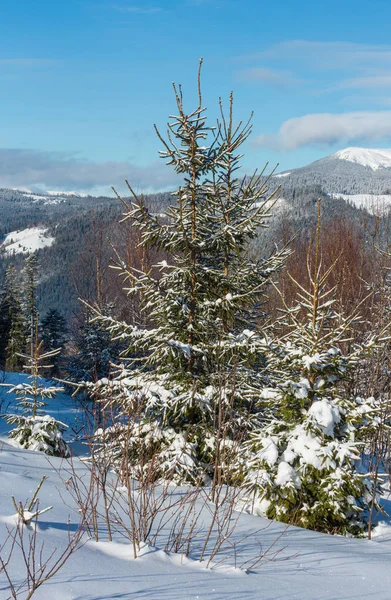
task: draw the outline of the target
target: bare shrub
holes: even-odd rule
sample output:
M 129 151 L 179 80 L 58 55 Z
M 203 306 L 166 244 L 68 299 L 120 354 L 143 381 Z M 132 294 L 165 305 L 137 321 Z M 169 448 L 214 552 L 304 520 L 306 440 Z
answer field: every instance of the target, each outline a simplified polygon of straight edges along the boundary
M 83 534 L 83 529 L 80 524 L 72 534 L 69 527 L 66 547 L 61 549 L 56 548 L 50 552 L 45 552 L 45 545 L 39 533 L 39 517 L 53 507 L 48 507 L 43 509 L 39 508 L 38 493 L 45 479 L 43 477 L 31 500 L 24 503 L 13 501 L 16 510 L 15 525 L 6 525 L 7 536 L 5 540 L 0 547 L 0 574 L 4 574 L 9 586 L 9 595 L 6 600 L 16 600 L 23 595 L 24 600 L 29 600 L 40 587 L 54 577 L 81 545 Z

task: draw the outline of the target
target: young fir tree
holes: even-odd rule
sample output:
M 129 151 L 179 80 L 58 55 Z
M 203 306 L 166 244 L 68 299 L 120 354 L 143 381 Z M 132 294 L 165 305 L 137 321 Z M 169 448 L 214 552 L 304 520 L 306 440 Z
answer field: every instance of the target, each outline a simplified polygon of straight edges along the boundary
M 363 530 L 372 499 L 376 497 L 378 484 L 360 472 L 360 452 L 363 439 L 378 426 L 381 404 L 372 397 L 365 399 L 349 395 L 346 383 L 371 350 L 377 348 L 382 334 L 369 338 L 364 344 L 352 346 L 350 337 L 351 325 L 359 322 L 358 311 L 345 318 L 337 310 L 333 290 L 327 287 L 328 278 L 336 263 L 323 273 L 320 251 L 320 202 L 315 255 L 313 265 L 308 257 L 309 289 L 292 280 L 298 288 L 298 302 L 291 308 L 286 307 L 282 325 L 289 331 L 278 339 L 265 339 L 264 356 L 268 364 L 269 384 L 262 392 L 259 407 L 264 417 L 262 427 L 252 433 L 248 446 L 249 471 L 245 483 L 254 493 L 252 506 L 253 510 L 270 518 L 329 533 L 358 533 Z
M 134 202 L 126 206 L 125 219 L 130 219 L 141 233 L 141 246 L 154 247 L 169 257 L 145 272 L 129 268 L 119 260 L 118 268 L 128 283 L 128 293 L 140 295 L 144 320 L 150 327 L 130 326 L 97 312 L 97 320 L 105 325 L 114 338 L 126 341 L 128 346 L 127 356 L 133 356 L 112 383 L 99 382 L 94 391 L 109 403 L 122 407 L 125 423 L 101 433 L 101 442 L 110 445 L 118 463 L 123 464 L 125 451 L 136 472 L 142 458 L 147 466 L 149 457 L 158 476 L 191 481 L 209 475 L 227 481 L 230 477 L 228 458 L 256 420 L 254 402 L 261 384 L 256 355 L 257 339 L 256 324 L 266 284 L 283 263 L 287 253 L 283 251 L 265 259 L 251 259 L 248 249 L 249 241 L 257 235 L 258 228 L 264 226 L 278 193 L 267 194 L 267 180 L 261 172 L 244 179 L 238 176 L 241 156 L 240 148 L 251 133 L 251 123 L 234 123 L 232 94 L 230 98 L 229 115 L 225 116 L 220 101 L 221 117 L 215 128 L 208 126 L 198 77 L 198 106 L 188 114 L 184 108 L 182 90 L 174 85 L 177 113 L 168 125 L 167 142 L 154 127 L 165 148 L 160 154 L 182 179 L 182 183 L 173 195 L 175 202 L 168 210 L 166 221 L 153 216 L 129 186 Z M 132 416 L 135 425 L 130 432 Z
M 21 302 L 21 296 L 16 276 L 16 271 L 14 266 L 10 265 L 6 271 L 4 285 L 0 300 L 0 367 L 4 368 L 11 371 L 16 370 L 22 366 L 20 354 L 24 350 L 26 342 L 27 328 Z
M 8 393 L 16 395 L 21 412 L 4 416 L 8 424 L 15 426 L 9 433 L 9 437 L 13 439 L 26 449 L 43 452 L 49 455 L 65 457 L 69 455 L 69 449 L 63 437 L 67 425 L 44 413 L 44 409 L 48 404 L 48 400 L 53 398 L 64 389 L 53 386 L 46 386 L 41 374 L 42 369 L 50 369 L 53 365 L 44 363 L 58 354 L 58 350 L 47 352 L 42 351 L 43 344 L 37 340 L 37 335 L 34 341 L 34 353 L 29 355 L 21 355 L 25 362 L 25 369 L 30 372 L 28 381 L 17 384 L 0 384 L 9 388 Z

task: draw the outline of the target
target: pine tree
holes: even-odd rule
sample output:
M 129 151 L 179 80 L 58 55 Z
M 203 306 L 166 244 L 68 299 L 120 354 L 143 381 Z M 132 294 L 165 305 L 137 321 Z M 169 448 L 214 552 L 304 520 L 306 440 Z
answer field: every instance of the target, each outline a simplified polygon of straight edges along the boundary
M 9 437 L 26 449 L 43 452 L 49 455 L 65 457 L 69 455 L 69 449 L 63 438 L 63 433 L 67 426 L 63 423 L 48 415 L 43 410 L 48 404 L 48 400 L 53 398 L 64 389 L 53 386 L 46 386 L 40 373 L 44 369 L 50 369 L 53 365 L 45 363 L 58 354 L 58 350 L 43 352 L 43 343 L 39 342 L 36 335 L 33 343 L 34 353 L 21 356 L 25 361 L 25 369 L 30 372 L 29 381 L 17 384 L 0 384 L 9 388 L 8 393 L 16 395 L 21 412 L 13 414 L 8 414 L 4 416 L 8 424 L 15 426 L 9 433 Z
M 362 398 L 349 394 L 346 383 L 368 354 L 377 347 L 384 332 L 368 338 L 365 343 L 353 345 L 350 336 L 351 326 L 359 323 L 358 310 L 346 318 L 337 311 L 333 288 L 327 289 L 328 279 L 336 263 L 323 273 L 320 249 L 320 202 L 315 257 L 312 266 L 309 254 L 308 265 L 309 289 L 292 280 L 298 289 L 298 303 L 292 307 L 286 306 L 281 325 L 289 330 L 283 336 L 264 338 L 264 351 L 269 377 L 268 385 L 262 392 L 259 407 L 264 418 L 262 426 L 253 432 L 247 445 L 249 453 L 246 457 L 249 467 L 245 483 L 253 493 L 252 510 L 270 518 L 329 533 L 358 533 L 363 530 L 371 502 L 379 490 L 370 477 L 360 473 L 359 464 L 363 438 L 378 427 L 381 404 L 374 397 Z
M 26 341 L 26 324 L 22 309 L 21 296 L 16 276 L 16 271 L 14 266 L 10 265 L 6 272 L 3 289 L 0 300 L 0 366 L 8 370 L 16 370 L 21 367 L 21 359 L 19 355 L 24 350 Z
M 249 243 L 257 234 L 258 228 L 264 226 L 278 193 L 267 194 L 267 181 L 262 171 L 244 179 L 238 176 L 241 156 L 240 148 L 251 133 L 251 122 L 234 124 L 232 94 L 226 118 L 220 101 L 221 117 L 215 129 L 207 125 L 198 77 L 198 106 L 190 113 L 185 113 L 181 87 L 174 89 L 178 113 L 168 125 L 168 142 L 156 131 L 165 148 L 161 155 L 183 179 L 183 183 L 173 195 L 176 201 L 168 210 L 166 223 L 151 214 L 129 185 L 134 202 L 126 207 L 124 219 L 131 219 L 141 233 L 141 245 L 163 251 L 168 258 L 147 271 L 130 270 L 119 258 L 117 267 L 129 286 L 129 295 L 138 294 L 142 299 L 142 310 L 149 327 L 131 326 L 96 312 L 98 322 L 103 323 L 114 338 L 124 340 L 128 345 L 127 357 L 132 357 L 105 391 L 102 381 L 95 389 L 97 394 L 110 399 L 123 409 L 125 439 L 121 439 L 121 425 L 102 434 L 104 443 L 111 443 L 120 463 L 126 450 L 131 464 L 137 471 L 141 455 L 152 459 L 158 475 L 180 480 L 193 480 L 205 476 L 216 477 L 216 467 L 219 479 L 229 480 L 228 455 L 256 417 L 252 407 L 261 382 L 255 350 L 259 336 L 256 331 L 265 287 L 271 277 L 283 264 L 287 252 L 275 253 L 271 258 L 252 260 L 249 254 Z M 137 415 L 133 425 L 138 442 L 132 448 L 129 415 Z
M 58 377 L 60 373 L 60 364 L 59 362 L 61 351 L 67 339 L 67 326 L 64 317 L 55 309 L 50 309 L 42 320 L 40 325 L 41 335 L 45 351 L 50 351 L 59 349 L 60 353 L 56 354 L 52 359 L 53 366 L 50 372 L 50 377 Z

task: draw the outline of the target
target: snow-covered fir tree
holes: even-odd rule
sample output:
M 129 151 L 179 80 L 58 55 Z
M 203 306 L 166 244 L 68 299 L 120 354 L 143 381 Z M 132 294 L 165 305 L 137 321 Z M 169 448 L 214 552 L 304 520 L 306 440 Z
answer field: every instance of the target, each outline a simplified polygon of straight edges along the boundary
M 30 374 L 27 381 L 16 384 L 0 384 L 9 388 L 7 393 L 16 395 L 19 412 L 3 415 L 9 425 L 15 426 L 9 431 L 9 437 L 26 449 L 43 452 L 49 455 L 65 457 L 69 455 L 69 449 L 63 437 L 63 433 L 67 427 L 64 423 L 45 413 L 45 408 L 48 404 L 48 400 L 52 399 L 63 389 L 53 385 L 47 385 L 40 372 L 53 366 L 47 362 L 58 354 L 58 350 L 47 352 L 42 351 L 42 343 L 35 339 L 34 348 L 34 353 L 29 355 L 21 355 L 25 363 L 24 367 Z
M 97 312 L 96 320 L 104 325 L 113 337 L 127 342 L 127 359 L 113 382 L 101 381 L 93 388 L 98 398 L 121 411 L 112 428 L 99 432 L 101 444 L 109 445 L 118 465 L 122 465 L 126 454 L 135 473 L 143 463 L 146 469 L 152 464 L 157 476 L 192 481 L 210 476 L 222 481 L 231 481 L 231 463 L 248 431 L 256 422 L 255 401 L 262 383 L 256 349 L 258 337 L 256 330 L 265 288 L 271 277 L 284 263 L 286 251 L 277 252 L 268 258 L 254 259 L 249 255 L 248 246 L 260 227 L 265 226 L 278 192 L 267 193 L 267 180 L 262 171 L 244 179 L 238 176 L 241 156 L 240 148 L 251 133 L 251 119 L 246 123 L 234 122 L 232 94 L 227 117 L 220 102 L 221 116 L 215 128 L 208 126 L 198 79 L 198 106 L 188 114 L 184 108 L 182 90 L 174 85 L 177 113 L 169 122 L 167 140 L 156 130 L 165 149 L 160 154 L 184 181 L 173 195 L 174 201 L 164 220 L 152 215 L 130 187 L 134 202 L 126 207 L 125 215 L 141 232 L 141 245 L 156 248 L 168 257 L 145 272 L 129 268 L 119 258 L 117 267 L 126 281 L 129 295 L 137 294 L 141 299 L 144 325 L 132 326 Z
M 267 362 L 269 382 L 262 392 L 258 406 L 263 416 L 263 426 L 253 432 L 247 445 L 249 470 L 245 478 L 245 484 L 252 493 L 251 509 L 270 518 L 329 533 L 360 533 L 365 525 L 372 499 L 379 492 L 378 485 L 360 467 L 360 453 L 363 440 L 378 427 L 381 408 L 380 401 L 372 397 L 363 398 L 348 394 L 349 387 L 344 385 L 363 361 L 382 341 L 384 331 L 370 337 L 363 344 L 353 344 L 350 338 L 351 326 L 359 322 L 358 310 L 346 318 L 337 311 L 333 290 L 327 287 L 328 278 L 335 264 L 323 273 L 320 251 L 320 216 L 319 212 L 315 257 L 312 266 L 309 253 L 308 270 L 309 284 L 307 288 L 295 282 L 298 289 L 297 305 L 286 307 L 281 326 L 288 332 L 279 337 L 265 338 L 263 355 Z

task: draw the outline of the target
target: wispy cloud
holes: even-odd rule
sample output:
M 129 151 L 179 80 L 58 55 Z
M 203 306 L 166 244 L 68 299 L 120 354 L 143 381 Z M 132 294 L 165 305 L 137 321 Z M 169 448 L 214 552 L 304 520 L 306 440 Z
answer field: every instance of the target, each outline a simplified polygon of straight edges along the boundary
M 59 61 L 54 59 L 38 58 L 4 58 L 0 57 L 0 66 L 7 66 L 23 68 L 52 66 L 57 65 Z
M 372 89 L 368 89 L 367 94 L 363 94 L 361 90 L 357 93 L 344 96 L 339 103 L 346 106 L 355 107 L 364 105 L 374 107 L 387 107 L 391 106 L 391 98 L 389 94 L 387 95 L 381 93 L 382 89 L 378 95 L 378 90 L 374 89 L 372 94 Z
M 163 162 L 156 162 L 146 166 L 139 166 L 131 163 L 110 161 L 102 162 L 95 162 L 86 160 L 75 154 L 42 151 L 31 149 L 24 149 L 0 148 L 0 187 L 28 187 L 69 190 L 87 191 L 104 190 L 109 194 L 111 185 L 120 185 L 127 179 L 132 182 L 135 188 L 147 191 L 165 189 L 175 183 L 176 177 L 171 170 L 167 168 Z
M 120 12 L 124 13 L 137 14 L 150 15 L 158 13 L 164 12 L 163 8 L 155 6 L 140 6 L 112 5 L 112 8 Z
M 185 5 L 190 6 L 199 6 L 207 4 L 210 4 L 215 2 L 215 0 L 186 0 Z
M 326 145 L 355 142 L 363 143 L 378 140 L 388 140 L 391 136 L 391 111 L 383 110 L 390 105 L 389 100 L 391 85 L 391 45 L 355 43 L 341 41 L 335 42 L 325 42 L 302 40 L 290 40 L 273 45 L 258 53 L 238 58 L 242 64 L 246 64 L 246 68 L 241 70 L 241 76 L 253 81 L 261 81 L 277 88 L 289 84 L 300 83 L 301 89 L 306 95 L 320 96 L 331 93 L 338 104 L 354 104 L 358 111 L 336 114 L 328 112 L 313 114 L 288 119 L 280 125 L 278 132 L 259 136 L 256 144 L 283 150 L 291 150 L 308 145 Z M 375 110 L 377 106 L 384 108 L 378 112 Z M 352 90 L 360 90 L 361 94 L 352 92 Z
M 261 80 L 270 84 L 275 85 L 286 83 L 288 78 L 291 84 L 296 82 L 303 84 L 314 93 L 332 92 L 349 88 L 389 87 L 391 83 L 390 69 L 391 63 L 391 45 L 364 44 L 347 42 L 324 42 L 301 40 L 292 40 L 275 44 L 260 52 L 236 58 L 241 63 L 247 63 L 249 66 L 241 71 L 241 76 L 254 81 Z
M 391 74 L 386 73 L 384 74 L 378 74 L 366 76 L 350 78 L 344 80 L 339 83 L 338 88 L 343 89 L 349 88 L 351 89 L 355 88 L 360 89 L 368 88 L 372 89 L 377 88 L 383 88 L 383 89 L 391 87 Z
M 391 45 L 364 44 L 347 42 L 325 42 L 302 40 L 292 40 L 276 44 L 261 52 L 245 57 L 241 60 L 258 59 L 283 60 L 286 61 L 303 62 L 307 64 L 312 64 L 322 68 L 343 69 L 347 67 L 352 67 L 358 69 L 365 67 L 377 65 L 391 65 Z
M 372 112 L 368 111 L 362 111 L 338 114 L 311 114 L 300 117 L 289 119 L 283 123 L 276 134 L 260 135 L 255 141 L 255 145 L 270 147 L 280 150 L 291 150 L 310 145 L 331 145 L 337 143 L 370 142 L 391 137 L 391 111 Z
M 256 67 L 243 70 L 238 73 L 238 78 L 243 80 L 266 83 L 279 87 L 285 87 L 302 81 L 286 71 L 272 69 L 264 67 Z

